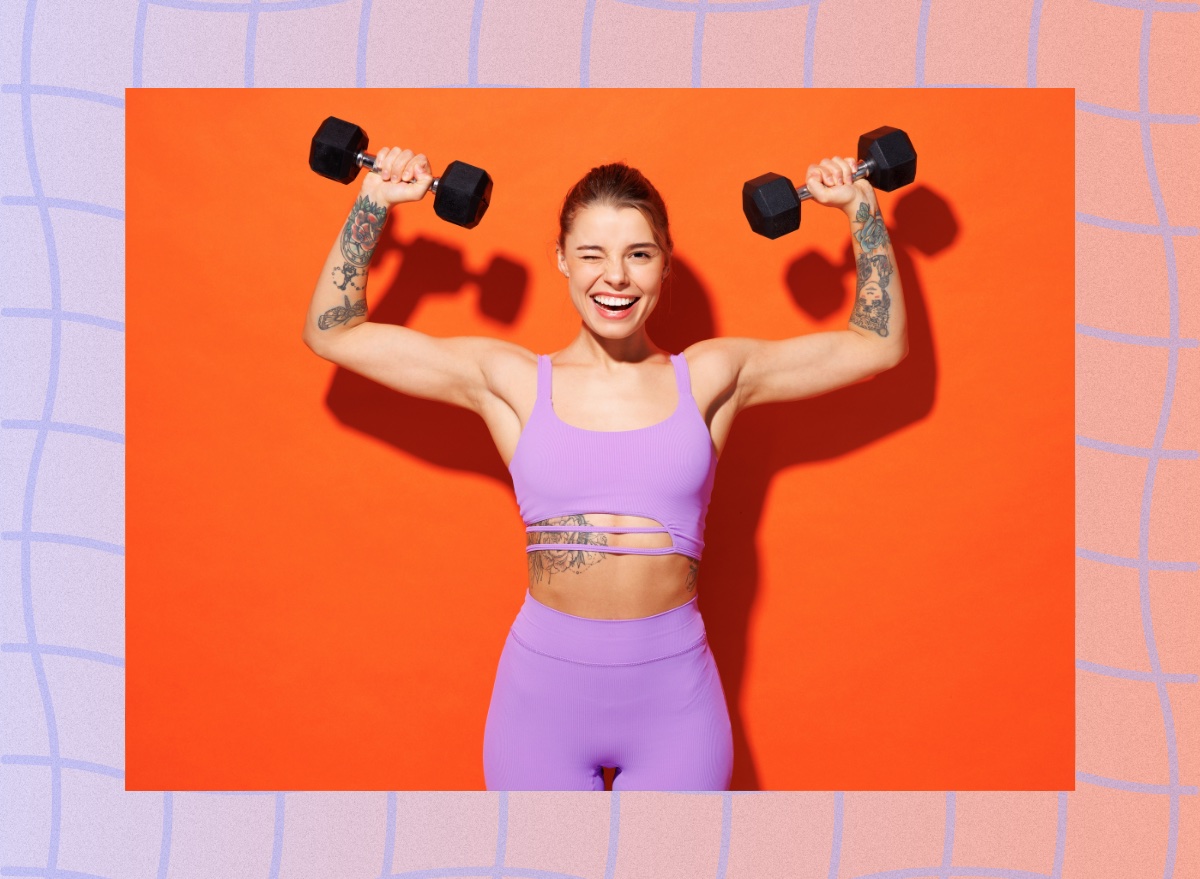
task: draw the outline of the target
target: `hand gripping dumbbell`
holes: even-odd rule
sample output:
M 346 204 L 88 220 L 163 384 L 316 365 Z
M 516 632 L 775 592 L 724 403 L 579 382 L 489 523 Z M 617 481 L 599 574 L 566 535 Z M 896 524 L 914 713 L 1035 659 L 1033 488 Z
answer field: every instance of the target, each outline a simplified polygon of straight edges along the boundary
M 797 189 L 787 177 L 768 172 L 745 183 L 743 187 L 743 211 L 754 232 L 772 239 L 799 229 L 801 201 L 812 198 L 807 186 Z M 854 180 L 867 177 L 874 188 L 888 192 L 914 181 L 917 155 L 905 131 L 885 126 L 862 135 L 858 142 L 858 158 L 860 163 L 855 171 Z
M 310 169 L 323 176 L 348 185 L 357 177 L 359 166 L 374 172 L 375 157 L 365 152 L 369 140 L 365 131 L 358 126 L 331 116 L 324 121 L 312 139 L 309 160 Z M 476 226 L 488 208 L 494 182 L 484 170 L 460 161 L 452 161 L 439 179 L 434 179 L 431 188 L 435 196 L 434 211 L 443 220 L 468 228 Z

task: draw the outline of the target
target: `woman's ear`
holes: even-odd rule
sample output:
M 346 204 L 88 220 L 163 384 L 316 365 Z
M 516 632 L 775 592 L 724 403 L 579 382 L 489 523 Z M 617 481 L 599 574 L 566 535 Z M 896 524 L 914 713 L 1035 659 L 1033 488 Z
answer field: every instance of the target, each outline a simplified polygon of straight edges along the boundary
M 556 249 L 556 253 L 559 271 L 565 276 L 569 278 L 569 273 L 564 255 L 561 249 Z

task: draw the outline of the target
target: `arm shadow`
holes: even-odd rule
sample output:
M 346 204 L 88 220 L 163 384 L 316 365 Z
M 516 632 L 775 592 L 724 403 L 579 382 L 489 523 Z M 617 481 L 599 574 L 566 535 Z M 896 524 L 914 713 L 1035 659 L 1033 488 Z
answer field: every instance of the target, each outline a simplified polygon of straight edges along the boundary
M 475 413 L 463 408 L 399 393 L 344 368 L 337 367 L 324 402 L 332 414 L 345 426 L 380 440 L 409 455 L 444 468 L 479 473 L 511 485 L 510 478 L 482 420 Z M 437 295 L 457 296 L 475 294 L 480 312 L 500 324 L 513 324 L 527 295 L 529 272 L 526 265 L 497 253 L 482 273 L 467 271 L 462 250 L 420 236 L 402 244 L 389 237 L 381 242 L 376 257 L 377 269 L 403 257 L 395 282 L 371 312 L 370 321 L 398 325 L 407 324 L 422 297 Z
M 958 235 L 959 225 L 947 200 L 925 187 L 917 187 L 896 200 L 889 230 L 903 286 L 910 354 L 896 367 L 865 382 L 801 401 L 755 407 L 740 413 L 722 455 L 707 522 L 705 556 L 700 577 L 703 610 L 734 723 L 734 765 L 732 790 L 760 790 L 760 774 L 736 708 L 743 695 L 749 616 L 758 592 L 760 562 L 756 538 L 770 482 L 777 473 L 793 466 L 840 457 L 925 418 L 933 408 L 937 384 L 937 361 L 923 288 L 912 251 L 931 258 L 951 247 Z M 797 258 L 787 267 L 786 285 L 797 306 L 816 320 L 844 310 L 855 276 L 853 252 L 848 242 L 840 265 L 812 251 Z M 805 533 L 801 522 L 796 525 L 796 557 L 804 557 Z M 805 628 L 821 624 L 814 620 L 795 620 L 795 637 L 803 641 Z M 803 729 L 797 730 L 797 747 L 802 747 Z

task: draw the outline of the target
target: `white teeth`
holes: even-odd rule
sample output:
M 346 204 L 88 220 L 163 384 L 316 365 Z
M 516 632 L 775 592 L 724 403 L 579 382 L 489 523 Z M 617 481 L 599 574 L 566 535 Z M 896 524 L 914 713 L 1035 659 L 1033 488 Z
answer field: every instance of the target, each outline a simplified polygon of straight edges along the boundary
M 636 301 L 637 297 L 624 297 L 626 298 L 598 295 L 593 298 L 602 304 L 614 306 L 621 306 L 629 304 Z

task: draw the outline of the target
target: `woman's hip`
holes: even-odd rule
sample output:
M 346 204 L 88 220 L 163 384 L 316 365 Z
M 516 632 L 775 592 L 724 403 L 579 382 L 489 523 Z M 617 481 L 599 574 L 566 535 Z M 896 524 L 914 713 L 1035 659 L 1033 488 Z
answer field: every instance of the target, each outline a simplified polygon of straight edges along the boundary
M 572 616 L 541 605 L 529 596 L 510 629 L 499 663 L 493 694 L 493 709 L 503 705 L 530 718 L 555 716 L 584 728 L 621 729 L 633 718 L 664 725 L 686 724 L 692 714 L 725 713 L 724 693 L 695 600 L 662 614 L 628 620 L 595 620 Z

